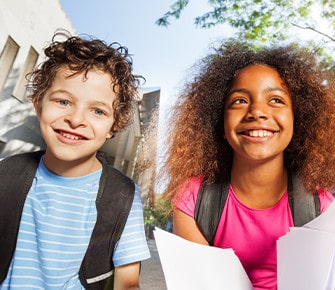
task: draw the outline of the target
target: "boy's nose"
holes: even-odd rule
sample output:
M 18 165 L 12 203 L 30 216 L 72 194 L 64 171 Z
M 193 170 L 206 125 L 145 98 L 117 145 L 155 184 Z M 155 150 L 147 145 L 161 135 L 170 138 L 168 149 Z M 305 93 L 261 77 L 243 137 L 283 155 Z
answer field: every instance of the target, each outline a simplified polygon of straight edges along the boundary
M 85 126 L 86 121 L 85 120 L 85 115 L 82 111 L 78 109 L 74 109 L 65 116 L 65 120 L 70 126 L 74 128 L 82 126 Z

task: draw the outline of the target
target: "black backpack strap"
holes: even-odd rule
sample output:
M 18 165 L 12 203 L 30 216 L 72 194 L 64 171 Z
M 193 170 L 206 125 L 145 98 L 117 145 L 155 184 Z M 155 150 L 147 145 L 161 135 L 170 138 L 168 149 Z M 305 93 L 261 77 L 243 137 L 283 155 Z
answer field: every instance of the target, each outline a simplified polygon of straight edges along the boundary
M 108 278 L 112 276 L 114 267 L 112 259 L 115 246 L 121 235 L 128 217 L 134 198 L 135 186 L 134 182 L 129 178 L 109 164 L 103 153 L 98 153 L 97 157 L 103 163 L 103 169 L 96 201 L 97 211 L 97 219 L 89 244 L 87 251 L 81 265 L 79 274 L 80 280 L 85 289 L 103 289 L 108 281 Z
M 0 259 L 0 283 L 5 279 L 16 247 L 18 232 L 23 208 L 27 194 L 31 186 L 41 157 L 44 153 L 44 151 L 37 151 L 39 152 L 25 153 L 12 156 L 6 158 L 0 162 L 0 174 L 1 178 L 0 187 Z
M 303 225 L 317 217 L 320 213 L 320 200 L 317 192 L 313 193 L 308 192 L 304 187 L 296 174 L 288 174 L 288 193 L 289 203 L 294 223 L 294 225 L 298 227 Z
M 200 230 L 210 245 L 214 245 L 214 239 L 215 235 L 222 213 L 228 194 L 230 183 L 230 179 L 227 178 L 225 181 L 220 181 L 210 184 L 203 182 L 201 185 L 198 195 L 195 208 L 195 219 Z

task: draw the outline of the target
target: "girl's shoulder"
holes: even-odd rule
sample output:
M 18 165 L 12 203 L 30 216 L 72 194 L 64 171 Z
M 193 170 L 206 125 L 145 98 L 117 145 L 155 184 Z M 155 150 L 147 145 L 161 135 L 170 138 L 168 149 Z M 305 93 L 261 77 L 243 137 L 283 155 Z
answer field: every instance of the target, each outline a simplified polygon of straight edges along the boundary
M 320 211 L 321 213 L 325 211 L 330 205 L 332 203 L 334 199 L 334 195 L 330 192 L 323 189 L 319 189 L 318 192 L 319 197 L 320 201 Z
M 193 217 L 194 215 L 194 211 L 200 187 L 203 181 L 204 177 L 204 176 L 200 175 L 202 176 L 195 176 L 188 179 L 181 185 L 179 190 L 178 192 L 173 199 L 173 203 L 175 207 L 189 215 Z

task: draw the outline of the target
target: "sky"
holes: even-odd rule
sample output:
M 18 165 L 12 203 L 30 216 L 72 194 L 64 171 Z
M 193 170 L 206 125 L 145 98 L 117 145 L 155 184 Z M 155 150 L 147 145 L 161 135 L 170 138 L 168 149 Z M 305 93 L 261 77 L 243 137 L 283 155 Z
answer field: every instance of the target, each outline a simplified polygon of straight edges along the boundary
M 162 90 L 160 103 L 162 108 L 168 108 L 174 101 L 192 65 L 198 60 L 208 54 L 210 44 L 222 38 L 231 36 L 231 30 L 222 25 L 207 29 L 196 28 L 194 24 L 194 18 L 210 10 L 206 0 L 199 0 L 191 1 L 181 15 L 180 20 L 172 21 L 169 27 L 161 27 L 155 24 L 156 20 L 168 11 L 174 0 L 144 0 L 140 1 L 132 0 L 99 0 L 95 1 L 89 0 L 61 0 L 61 4 L 78 34 L 87 34 L 102 39 L 108 43 L 116 41 L 127 47 L 133 59 L 134 67 L 134 73 L 144 76 L 146 80 L 144 88 L 158 87 Z

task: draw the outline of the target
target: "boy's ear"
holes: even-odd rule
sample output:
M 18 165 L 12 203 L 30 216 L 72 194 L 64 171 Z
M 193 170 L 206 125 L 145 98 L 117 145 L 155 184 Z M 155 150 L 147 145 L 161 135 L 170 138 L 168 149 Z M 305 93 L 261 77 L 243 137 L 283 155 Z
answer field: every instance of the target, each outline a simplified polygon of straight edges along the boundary
M 106 139 L 112 139 L 114 137 L 114 133 L 112 129 L 108 132 L 108 133 L 106 137 Z
M 37 101 L 35 99 L 33 102 L 34 109 L 38 119 L 39 119 L 41 114 L 41 110 L 39 105 Z
M 115 133 L 118 131 L 116 127 L 115 126 L 115 121 L 114 121 L 112 126 L 106 137 L 106 139 L 111 139 L 115 137 Z

